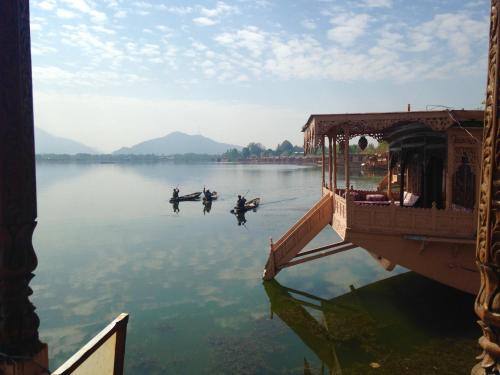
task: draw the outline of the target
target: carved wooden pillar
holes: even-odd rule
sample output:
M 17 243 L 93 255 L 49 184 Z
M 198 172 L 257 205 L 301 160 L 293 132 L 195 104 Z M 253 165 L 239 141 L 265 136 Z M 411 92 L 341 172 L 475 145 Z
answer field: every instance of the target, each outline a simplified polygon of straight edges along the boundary
M 332 142 L 332 137 L 330 136 L 328 136 L 329 144 L 329 189 L 332 190 L 333 190 L 333 158 L 332 149 L 333 151 Z
M 446 209 L 451 209 L 452 205 L 452 193 L 453 189 L 452 188 L 455 157 L 454 153 L 455 151 L 454 140 L 455 136 L 451 135 L 449 131 L 447 137 L 448 138 L 447 157 L 446 180 L 446 194 L 445 192 L 446 198 Z
M 349 175 L 350 177 L 349 164 L 349 131 L 347 127 L 344 131 L 345 138 L 344 141 L 344 158 L 345 178 L 346 190 L 350 189 L 350 182 Z
M 0 4 L 0 201 L 0 352 L 8 357 L 0 357 L 0 374 L 42 374 L 42 367 L 47 367 L 47 355 L 46 346 L 39 341 L 38 333 L 39 321 L 29 297 L 32 293 L 29 283 L 33 276 L 33 272 L 37 265 L 37 260 L 32 244 L 32 236 L 36 223 L 36 195 L 32 87 L 30 45 L 29 0 L 2 0 Z
M 392 201 L 392 177 L 391 158 L 390 151 L 388 151 L 387 156 L 387 164 L 388 170 L 387 179 L 388 177 L 387 186 L 387 196 L 389 201 Z
M 323 135 L 321 140 L 322 156 L 322 188 L 325 187 L 325 138 Z
M 498 90 L 500 89 L 499 80 L 499 51 L 500 33 L 498 12 L 500 4 L 500 0 L 491 0 L 491 7 L 489 57 L 482 158 L 482 165 L 478 212 L 478 231 L 477 236 L 476 259 L 481 277 L 481 286 L 475 304 L 475 310 L 480 319 L 479 323 L 483 331 L 483 336 L 478 340 L 483 349 L 482 360 L 473 370 L 472 374 L 498 374 L 500 369 L 500 291 L 499 287 L 500 273 L 500 135 L 498 123 L 499 119 L 498 107 L 500 103 Z
M 337 187 L 337 133 L 335 133 L 333 141 L 333 151 L 332 149 L 333 155 L 333 165 L 334 169 L 333 176 L 333 191 L 335 194 Z

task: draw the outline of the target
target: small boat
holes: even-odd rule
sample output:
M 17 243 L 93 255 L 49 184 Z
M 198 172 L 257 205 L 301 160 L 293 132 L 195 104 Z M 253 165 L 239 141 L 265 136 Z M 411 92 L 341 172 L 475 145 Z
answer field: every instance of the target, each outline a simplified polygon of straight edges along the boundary
M 180 196 L 176 198 L 170 198 L 169 202 L 171 203 L 175 202 L 186 201 L 192 201 L 199 200 L 202 193 L 203 192 L 196 192 L 194 193 L 182 196 Z
M 217 200 L 218 196 L 218 194 L 215 190 L 214 192 L 211 192 L 211 201 L 216 200 Z M 205 196 L 204 195 L 203 200 L 204 203 L 208 201 L 207 200 Z
M 260 198 L 254 198 L 254 199 L 247 201 L 243 209 L 239 209 L 238 207 L 234 207 L 234 209 L 230 211 L 231 213 L 235 214 L 242 213 L 246 212 L 250 210 L 256 210 L 260 203 Z

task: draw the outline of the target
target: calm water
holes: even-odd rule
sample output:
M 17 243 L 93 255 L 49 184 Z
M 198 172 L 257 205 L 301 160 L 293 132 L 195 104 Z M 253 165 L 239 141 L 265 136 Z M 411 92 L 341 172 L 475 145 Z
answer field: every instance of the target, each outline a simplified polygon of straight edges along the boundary
M 33 299 L 41 320 L 41 337 L 48 345 L 53 370 L 122 311 L 130 313 L 126 360 L 127 374 L 320 374 L 329 368 L 334 374 L 379 374 L 406 373 L 419 374 L 468 373 L 478 351 L 474 343 L 479 334 L 472 311 L 473 298 L 405 272 L 401 267 L 390 273 L 380 268 L 366 252 L 357 249 L 285 270 L 279 275 L 276 283 L 262 284 L 261 275 L 269 250 L 269 237 L 277 238 L 320 197 L 320 170 L 316 168 L 278 165 L 253 166 L 247 165 L 183 164 L 123 165 L 113 164 L 91 165 L 38 163 L 37 167 L 39 219 L 34 241 L 40 261 L 33 283 Z M 210 212 L 204 214 L 201 202 L 181 202 L 178 214 L 168 202 L 172 188 L 178 185 L 182 194 L 201 190 L 204 185 L 221 193 Z M 262 204 L 258 211 L 246 213 L 246 225 L 239 225 L 235 216 L 229 213 L 237 195 L 248 191 L 247 198 L 262 197 Z M 327 227 L 310 246 L 326 244 L 339 240 L 334 231 Z M 380 178 L 354 178 L 354 186 L 368 188 Z

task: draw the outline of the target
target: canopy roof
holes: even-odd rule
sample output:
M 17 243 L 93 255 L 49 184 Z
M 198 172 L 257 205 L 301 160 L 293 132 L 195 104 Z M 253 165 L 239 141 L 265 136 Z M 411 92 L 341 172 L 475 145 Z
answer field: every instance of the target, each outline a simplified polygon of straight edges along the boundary
M 341 142 L 356 136 L 365 135 L 371 136 L 377 139 L 383 139 L 385 134 L 391 129 L 395 127 L 415 123 L 421 124 L 428 127 L 434 131 L 442 132 L 453 126 L 472 127 L 483 127 L 484 111 L 480 110 L 445 110 L 443 111 L 425 111 L 403 112 L 371 113 L 336 114 L 315 114 L 310 116 L 307 122 L 302 129 L 304 133 L 304 149 L 307 154 L 320 145 L 325 136 L 337 136 L 337 141 Z

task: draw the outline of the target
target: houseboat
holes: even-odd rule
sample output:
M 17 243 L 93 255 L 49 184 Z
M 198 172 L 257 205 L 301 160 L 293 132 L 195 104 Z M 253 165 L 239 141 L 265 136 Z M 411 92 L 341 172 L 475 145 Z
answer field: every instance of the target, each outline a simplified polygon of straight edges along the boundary
M 268 281 L 284 268 L 358 247 L 364 249 L 388 271 L 400 265 L 442 283 L 470 293 L 477 293 L 480 282 L 475 263 L 475 245 L 477 221 L 477 206 L 484 112 L 473 110 L 444 110 L 403 112 L 311 115 L 303 128 L 305 153 L 311 153 L 321 146 L 323 163 L 320 200 L 276 242 L 271 241 L 269 257 L 262 277 Z M 360 149 L 367 146 L 367 136 L 389 144 L 386 181 L 373 191 L 359 190 L 350 185 L 349 144 L 356 137 Z M 309 250 L 302 250 L 328 224 L 341 236 L 341 242 Z M 337 147 L 344 155 L 344 186 L 337 186 Z

